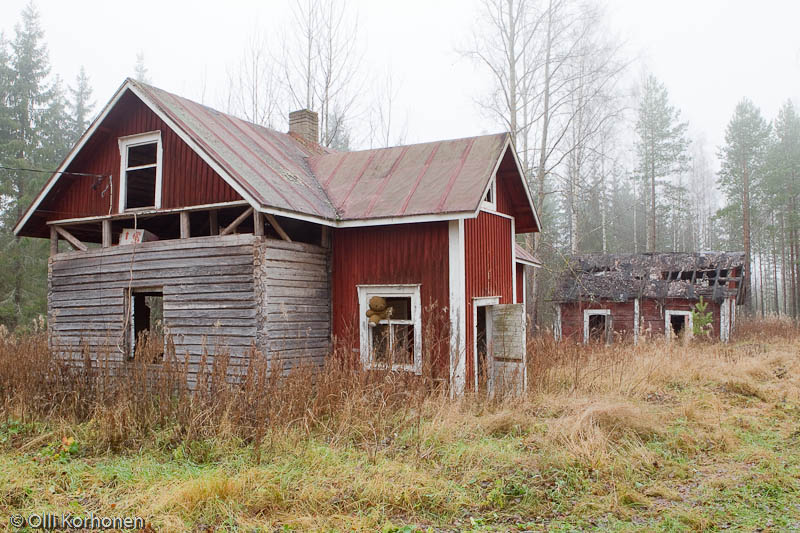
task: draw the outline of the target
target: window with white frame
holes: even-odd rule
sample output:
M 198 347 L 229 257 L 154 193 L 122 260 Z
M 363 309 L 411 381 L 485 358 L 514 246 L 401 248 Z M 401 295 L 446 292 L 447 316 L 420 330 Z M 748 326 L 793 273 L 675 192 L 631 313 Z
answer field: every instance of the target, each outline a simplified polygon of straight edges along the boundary
M 488 208 L 494 210 L 496 209 L 496 179 L 492 178 L 486 192 L 482 202 L 482 207 Z
M 360 349 L 362 364 L 367 368 L 378 368 L 410 371 L 421 374 L 421 338 L 422 334 L 420 290 L 420 285 L 359 285 L 358 290 L 360 317 Z
M 121 155 L 119 211 L 149 208 L 159 208 L 161 203 L 162 148 L 160 131 L 146 133 L 119 138 L 120 157 Z

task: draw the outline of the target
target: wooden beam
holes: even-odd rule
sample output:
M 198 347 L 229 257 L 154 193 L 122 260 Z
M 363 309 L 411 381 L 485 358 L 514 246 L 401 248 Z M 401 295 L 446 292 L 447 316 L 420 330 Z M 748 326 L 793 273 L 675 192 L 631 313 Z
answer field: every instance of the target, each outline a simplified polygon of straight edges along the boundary
M 62 237 L 69 242 L 72 247 L 77 250 L 84 251 L 88 249 L 80 240 L 75 237 L 65 229 L 59 226 L 54 226 L 56 232 Z
M 112 244 L 112 228 L 110 219 L 106 219 L 101 222 L 102 230 L 102 248 L 109 248 Z
M 210 235 L 214 236 L 219 234 L 218 214 L 218 210 L 209 210 L 209 217 Z
M 291 238 L 288 235 L 279 224 L 275 218 L 272 214 L 267 213 L 265 216 L 270 224 L 281 237 L 285 241 L 292 242 Z
M 321 234 L 320 245 L 325 248 L 330 248 L 330 228 L 326 226 L 321 226 Z
M 256 210 L 253 214 L 254 220 L 254 236 L 264 236 L 264 217 L 262 213 Z
M 222 236 L 227 235 L 235 231 L 238 226 L 248 217 L 251 215 L 254 210 L 252 207 L 249 207 L 230 224 L 221 231 L 219 235 Z
M 58 254 L 58 234 L 56 231 L 54 226 L 51 226 L 50 231 L 50 255 L 52 256 Z
M 189 213 L 185 211 L 180 212 L 180 239 L 187 239 L 191 237 L 190 220 Z

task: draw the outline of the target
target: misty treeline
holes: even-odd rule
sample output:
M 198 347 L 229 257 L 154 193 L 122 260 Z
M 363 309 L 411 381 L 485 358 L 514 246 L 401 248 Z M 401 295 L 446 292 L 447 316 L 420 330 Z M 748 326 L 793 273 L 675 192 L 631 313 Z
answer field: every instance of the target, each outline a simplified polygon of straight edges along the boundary
M 525 242 L 545 264 L 528 283 L 528 312 L 538 326 L 549 326 L 553 281 L 570 253 L 594 252 L 746 250 L 752 272 L 749 310 L 762 314 L 779 313 L 797 317 L 800 281 L 796 180 L 800 167 L 800 119 L 789 100 L 770 122 L 749 99 L 741 100 L 727 127 L 724 146 L 710 147 L 701 136 L 690 136 L 688 124 L 670 101 L 667 82 L 647 73 L 613 33 L 601 4 L 592 1 L 542 0 L 482 0 L 472 28 L 449 30 L 461 38 L 452 55 L 473 65 L 492 81 L 490 91 L 483 82 L 466 88 L 488 120 L 511 132 L 544 229 Z M 405 73 L 365 62 L 357 11 L 344 0 L 296 0 L 289 4 L 291 23 L 279 28 L 254 29 L 225 72 L 223 95 L 209 98 L 203 83 L 199 100 L 258 124 L 283 130 L 289 110 L 308 108 L 320 113 L 320 144 L 342 150 L 403 144 L 409 124 L 395 106 Z M 35 6 L 27 5 L 12 33 L 0 37 L 0 167 L 0 226 L 0 324 L 15 328 L 46 312 L 46 241 L 13 237 L 12 227 L 50 175 L 9 169 L 55 169 L 95 114 L 89 75 L 82 70 L 71 84 L 51 73 L 45 41 Z M 151 83 L 145 57 L 140 53 L 132 63 L 131 76 Z
M 745 250 L 751 270 L 749 312 L 798 315 L 798 246 L 797 183 L 800 160 L 800 121 L 789 99 L 771 124 L 750 100 L 742 98 L 728 124 L 723 147 L 709 147 L 702 136 L 690 137 L 689 125 L 670 101 L 667 83 L 645 72 L 633 57 L 626 56 L 623 42 L 612 32 L 601 3 L 560 0 L 484 0 L 472 41 L 462 53 L 471 58 L 494 80 L 494 90 L 479 100 L 482 109 L 512 133 L 543 224 L 543 231 L 528 242 L 545 265 L 529 284 L 528 310 L 540 326 L 548 325 L 553 278 L 561 271 L 568 254 L 670 251 Z M 720 170 L 716 171 L 714 156 L 718 157 Z

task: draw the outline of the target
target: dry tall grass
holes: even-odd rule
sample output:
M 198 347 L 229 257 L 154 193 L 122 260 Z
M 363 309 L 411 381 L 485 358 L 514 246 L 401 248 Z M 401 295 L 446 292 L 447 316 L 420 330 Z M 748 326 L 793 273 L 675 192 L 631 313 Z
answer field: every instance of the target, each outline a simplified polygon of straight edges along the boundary
M 373 455 L 403 433 L 421 431 L 422 420 L 438 421 L 425 427 L 460 436 L 465 430 L 492 433 L 531 432 L 545 412 L 551 420 L 546 435 L 586 456 L 597 458 L 609 443 L 623 437 L 645 439 L 661 432 L 659 420 L 649 405 L 669 403 L 672 393 L 690 382 L 714 378 L 729 392 L 746 396 L 796 398 L 799 389 L 795 378 L 777 382 L 769 379 L 797 365 L 796 344 L 799 332 L 791 323 L 778 320 L 741 325 L 738 340 L 728 345 L 702 342 L 688 346 L 653 339 L 636 346 L 622 343 L 607 347 L 556 343 L 546 335 L 532 339 L 528 345 L 528 392 L 524 397 L 488 398 L 471 395 L 453 400 L 437 380 L 384 371 L 364 371 L 346 350 L 331 356 L 322 370 L 296 368 L 283 377 L 281 372 L 271 372 L 257 355 L 238 383 L 230 383 L 227 356 L 220 356 L 201 366 L 194 393 L 187 386 L 188 365 L 169 348 L 161 365 L 146 364 L 147 356 L 121 364 L 84 354 L 78 365 L 49 349 L 43 332 L 24 335 L 0 334 L 0 408 L 5 419 L 60 421 L 69 424 L 89 422 L 93 429 L 95 446 L 111 450 L 135 449 L 153 442 L 173 446 L 211 439 L 236 439 L 253 444 L 256 452 L 283 433 L 296 431 L 318 435 L 333 443 L 357 443 Z M 763 353 L 766 338 L 785 343 L 785 348 Z M 689 407 L 686 416 L 709 412 L 704 406 Z M 418 434 L 416 446 L 421 447 L 426 437 Z M 464 415 L 490 413 L 479 418 Z

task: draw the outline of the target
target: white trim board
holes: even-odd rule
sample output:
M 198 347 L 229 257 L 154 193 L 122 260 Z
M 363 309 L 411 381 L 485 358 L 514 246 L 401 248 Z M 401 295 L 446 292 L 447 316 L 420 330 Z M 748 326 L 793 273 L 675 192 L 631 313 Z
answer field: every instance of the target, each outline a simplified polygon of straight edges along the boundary
M 465 358 L 466 354 L 466 321 L 465 266 L 465 254 L 464 221 L 460 220 L 449 221 L 448 235 L 449 293 L 450 348 L 450 384 L 451 396 L 459 396 L 464 393 L 466 374 Z
M 156 172 L 153 210 L 157 210 L 161 208 L 162 193 L 163 150 L 161 130 L 154 131 L 121 137 L 118 138 L 118 143 L 120 154 L 120 189 L 118 195 L 118 213 L 132 212 L 143 209 L 148 210 L 150 206 L 142 208 L 129 208 L 126 206 L 127 202 L 127 171 L 134 170 L 128 166 L 128 149 L 133 146 L 156 143 L 156 160 L 155 164 Z
M 478 368 L 477 345 L 477 317 L 478 307 L 485 307 L 493 305 L 499 305 L 500 301 L 500 296 L 491 296 L 487 297 L 472 297 L 473 337 L 473 366 L 474 374 L 473 378 L 474 384 L 474 391 L 478 391 Z M 491 338 L 490 333 L 491 331 L 490 318 L 487 313 L 486 323 L 487 335 L 487 347 L 490 346 Z M 489 365 L 490 361 L 487 360 L 487 372 L 492 372 L 493 368 Z

